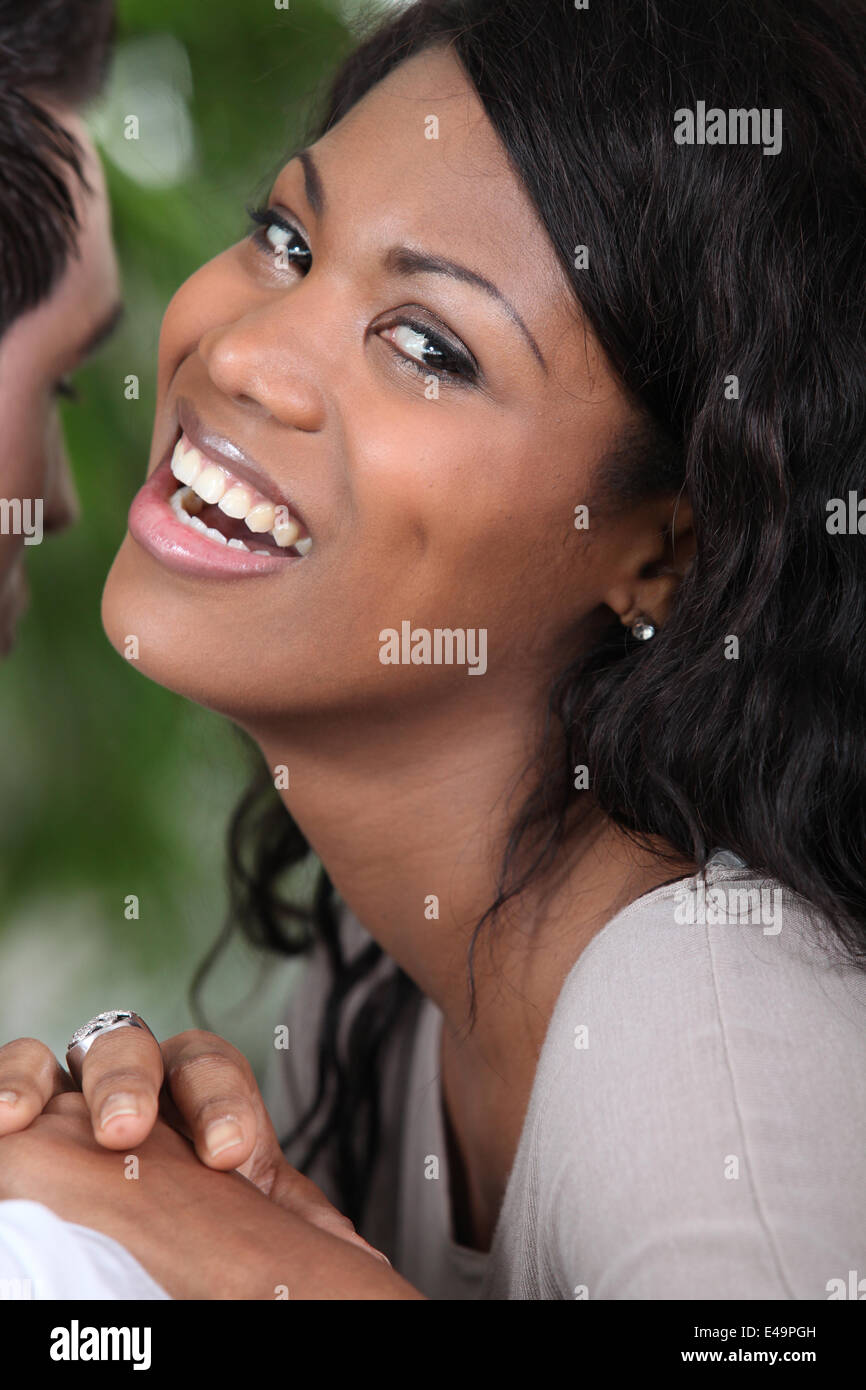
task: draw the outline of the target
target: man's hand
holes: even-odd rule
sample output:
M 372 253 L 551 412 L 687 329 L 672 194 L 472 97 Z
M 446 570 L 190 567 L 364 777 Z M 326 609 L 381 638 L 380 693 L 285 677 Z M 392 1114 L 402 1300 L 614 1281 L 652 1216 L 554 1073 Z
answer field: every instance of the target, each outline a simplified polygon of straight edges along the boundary
M 82 1061 L 82 1093 L 91 1118 L 94 1139 L 102 1148 L 128 1153 L 145 1143 L 159 1116 L 192 1143 L 200 1162 L 215 1170 L 237 1170 L 275 1203 L 309 1222 L 368 1250 L 374 1249 L 356 1233 L 353 1224 L 336 1209 L 314 1183 L 285 1162 L 275 1132 L 248 1061 L 235 1047 L 215 1034 L 197 1030 L 186 1031 L 159 1045 L 151 1034 L 135 1028 L 120 1028 L 96 1038 Z M 36 1039 L 23 1038 L 0 1047 L 0 1137 L 28 1128 L 56 1096 L 78 1089 L 48 1048 Z
M 86 1101 L 78 1093 L 55 1095 L 26 1129 L 0 1138 L 0 1200 L 30 1200 L 42 1203 L 63 1219 L 104 1233 L 123 1245 L 170 1295 L 177 1299 L 419 1299 L 423 1296 L 369 1249 L 275 1204 L 238 1172 L 212 1172 L 196 1159 L 192 1144 L 159 1118 L 135 1155 L 135 1161 L 96 1142 Z

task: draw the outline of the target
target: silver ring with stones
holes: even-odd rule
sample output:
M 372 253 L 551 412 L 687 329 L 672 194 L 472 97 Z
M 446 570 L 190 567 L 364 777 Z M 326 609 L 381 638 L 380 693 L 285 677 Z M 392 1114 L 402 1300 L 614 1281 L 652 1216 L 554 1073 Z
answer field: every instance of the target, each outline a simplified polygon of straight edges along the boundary
M 127 1027 L 142 1029 L 154 1036 L 148 1026 L 140 1016 L 131 1010 L 110 1010 L 98 1014 L 75 1030 L 67 1046 L 66 1057 L 67 1069 L 80 1090 L 84 1057 L 97 1038 L 103 1034 Z

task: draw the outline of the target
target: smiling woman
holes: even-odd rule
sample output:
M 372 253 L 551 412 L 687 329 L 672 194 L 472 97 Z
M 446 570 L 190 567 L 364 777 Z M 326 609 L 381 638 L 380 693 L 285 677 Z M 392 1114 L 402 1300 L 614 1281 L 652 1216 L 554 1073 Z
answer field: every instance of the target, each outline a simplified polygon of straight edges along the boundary
M 104 1191 L 100 1152 L 83 1153 L 74 1102 L 36 1122 L 5 1169 L 10 1195 L 35 1196 L 68 1154 L 71 1178 L 54 1210 L 119 1238 L 174 1296 L 258 1296 L 285 1282 L 294 1297 L 457 1298 L 822 1298 L 837 1274 L 866 1261 L 865 953 L 866 667 L 858 634 L 866 617 L 866 561 L 857 539 L 828 532 L 825 501 L 864 480 L 865 20 L 858 3 L 735 0 L 721 8 L 639 0 L 581 10 L 563 0 L 420 0 L 374 31 L 341 68 L 318 132 L 281 170 L 250 234 L 192 275 L 167 307 L 160 343 L 157 411 L 148 474 L 105 588 L 102 619 L 118 650 L 135 634 L 141 672 L 240 724 L 262 749 L 262 771 L 232 826 L 232 920 L 273 951 L 310 956 L 267 1093 L 285 1154 L 394 1265 L 303 1229 L 186 1155 L 160 1121 L 147 1143 L 169 1175 L 143 1221 Z M 780 147 L 689 145 L 675 138 L 677 112 L 705 101 L 785 113 Z M 263 1112 L 215 1080 L 210 1100 L 236 1167 Z M 425 658 L 424 634 L 483 634 L 484 672 Z M 308 859 L 321 867 L 311 910 L 285 896 L 285 872 Z M 215 1229 L 238 1233 L 236 1273 L 219 1273 L 211 1253 Z M 410 633 L 409 660 L 381 661 L 381 633 Z M 753 911 L 773 893 L 773 933 Z

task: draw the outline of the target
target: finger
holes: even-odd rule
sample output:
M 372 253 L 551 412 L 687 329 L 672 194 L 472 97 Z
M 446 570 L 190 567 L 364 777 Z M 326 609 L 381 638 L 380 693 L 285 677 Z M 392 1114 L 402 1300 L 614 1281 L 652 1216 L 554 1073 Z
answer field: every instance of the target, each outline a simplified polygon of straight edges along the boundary
M 127 1149 L 142 1143 L 150 1132 L 157 1116 L 164 1071 L 160 1047 L 153 1035 L 143 1029 L 123 1027 L 98 1035 L 83 1058 L 81 1088 L 90 1111 L 95 1139 L 108 1149 Z
M 161 1044 L 166 1065 L 167 1083 L 162 1103 L 163 1116 L 177 1127 L 182 1126 L 203 1162 L 216 1169 L 234 1169 L 281 1206 L 317 1226 L 358 1245 L 381 1260 L 390 1262 L 355 1231 L 354 1225 L 331 1204 L 315 1183 L 287 1164 L 251 1068 L 245 1056 L 219 1035 L 192 1029 Z
M 256 1175 L 262 1167 L 274 1169 L 281 1156 L 276 1136 L 260 1096 L 252 1069 L 243 1054 L 222 1038 L 202 1030 L 189 1030 L 164 1043 L 168 1098 L 163 1100 L 163 1114 L 171 1120 L 171 1101 L 200 1159 L 208 1166 L 221 1170 L 235 1169 L 244 1164 L 255 1170 L 244 1173 L 259 1185 Z
M 54 1095 L 46 1104 L 43 1111 L 43 1115 L 57 1115 L 79 1119 L 83 1118 L 87 1120 L 89 1125 L 90 1114 L 85 1100 L 81 1092 L 76 1089 L 72 1091 Z
M 61 1092 L 75 1089 L 72 1080 L 59 1064 L 55 1056 L 46 1045 L 33 1038 L 21 1038 L 0 1047 L 0 1136 L 25 1129 L 43 1109 L 52 1096 Z
M 359 1234 L 350 1219 L 338 1211 L 314 1182 L 283 1161 L 270 1193 L 270 1198 L 285 1209 L 328 1232 L 359 1246 L 390 1265 L 388 1258 L 369 1243 Z

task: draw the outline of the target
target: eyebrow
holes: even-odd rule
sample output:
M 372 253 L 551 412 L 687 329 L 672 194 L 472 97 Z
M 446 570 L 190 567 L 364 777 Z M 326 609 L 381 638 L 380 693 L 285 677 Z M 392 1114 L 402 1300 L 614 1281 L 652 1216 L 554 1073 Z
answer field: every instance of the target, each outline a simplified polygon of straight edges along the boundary
M 394 246 L 386 252 L 384 260 L 387 269 L 406 276 L 417 274 L 438 274 L 472 285 L 482 290 L 499 304 L 521 332 L 545 373 L 549 370 L 537 342 L 513 304 L 490 280 L 465 266 L 446 258 L 422 252 L 407 246 Z M 316 216 L 320 217 L 326 209 L 326 197 L 320 174 L 310 150 L 301 148 L 295 155 L 302 165 L 306 198 Z
M 306 199 L 318 218 L 324 212 L 326 205 L 324 189 L 319 171 L 309 150 L 301 148 L 294 157 L 299 159 L 302 165 L 304 176 Z
M 78 359 L 82 362 L 94 353 L 115 331 L 124 316 L 125 310 L 123 303 L 118 301 L 112 307 L 86 339 L 78 348 Z

